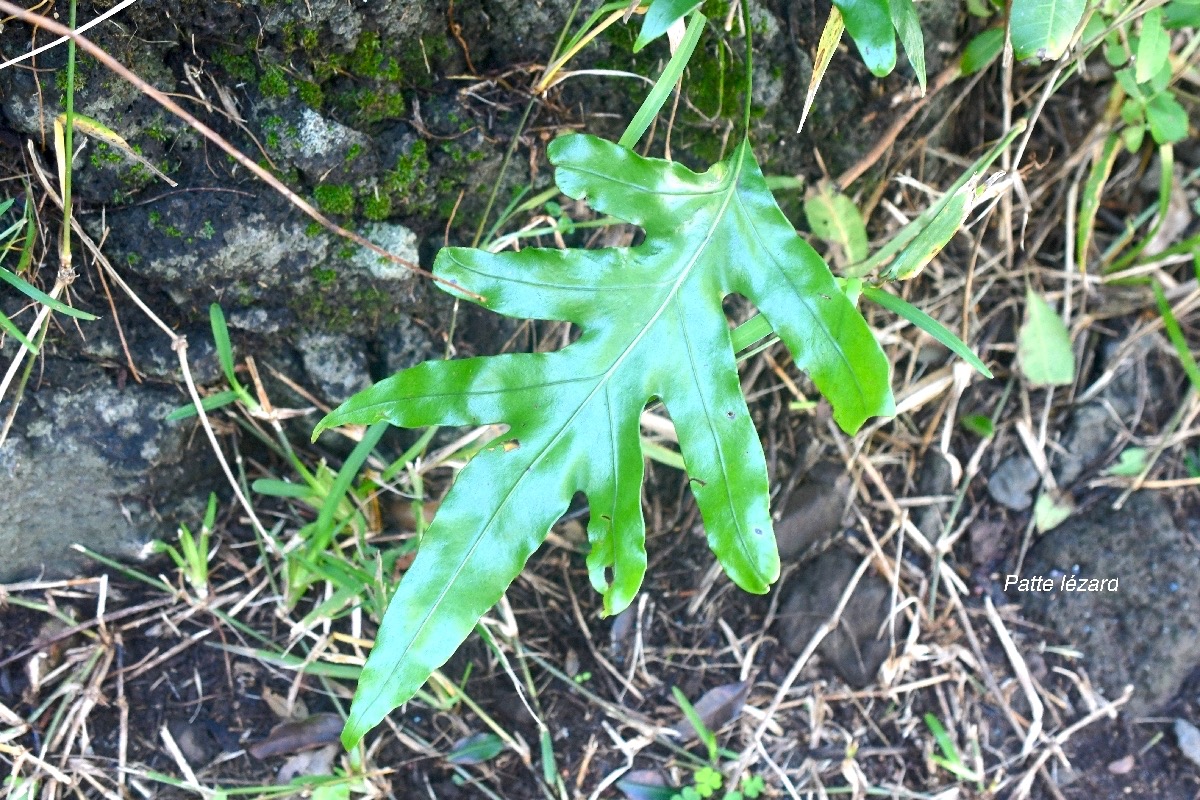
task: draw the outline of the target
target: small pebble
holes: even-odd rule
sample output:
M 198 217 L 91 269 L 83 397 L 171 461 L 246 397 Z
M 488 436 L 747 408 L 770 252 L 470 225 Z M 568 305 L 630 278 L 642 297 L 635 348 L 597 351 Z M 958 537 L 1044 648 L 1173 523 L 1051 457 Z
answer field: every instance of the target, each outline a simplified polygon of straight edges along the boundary
M 1130 754 L 1120 759 L 1114 761 L 1108 764 L 1107 768 L 1109 772 L 1115 775 L 1123 775 L 1127 774 L 1133 770 L 1135 763 L 1134 755 Z
M 1174 730 L 1180 750 L 1188 759 L 1200 767 L 1200 729 L 1186 720 L 1180 718 L 1175 721 Z

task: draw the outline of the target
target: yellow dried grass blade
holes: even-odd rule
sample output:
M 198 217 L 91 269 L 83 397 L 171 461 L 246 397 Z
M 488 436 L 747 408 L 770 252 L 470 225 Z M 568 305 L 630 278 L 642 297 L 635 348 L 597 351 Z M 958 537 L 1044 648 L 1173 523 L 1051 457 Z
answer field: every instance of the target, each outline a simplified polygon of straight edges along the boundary
M 819 41 L 816 55 L 814 59 L 813 72 L 807 92 L 801 119 L 796 133 L 801 131 L 821 82 L 840 40 L 844 27 L 844 19 L 835 5 L 831 10 Z
M 80 133 L 100 140 L 126 154 L 126 156 L 140 164 L 150 171 L 157 177 L 172 187 L 179 185 L 158 169 L 148 160 L 138 153 L 117 133 L 101 123 L 89 117 L 76 114 L 74 118 L 74 129 Z M 65 115 L 59 115 L 55 122 L 56 132 L 65 124 Z M 60 176 L 62 167 L 60 162 Z

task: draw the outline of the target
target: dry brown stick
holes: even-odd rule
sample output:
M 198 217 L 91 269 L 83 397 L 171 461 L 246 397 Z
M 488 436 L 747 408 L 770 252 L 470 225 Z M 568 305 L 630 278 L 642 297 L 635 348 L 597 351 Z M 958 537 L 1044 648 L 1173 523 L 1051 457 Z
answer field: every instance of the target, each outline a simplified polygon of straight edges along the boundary
M 838 177 L 836 182 L 840 190 L 845 191 L 850 185 L 875 164 L 894 143 L 908 123 L 924 108 L 935 95 L 963 74 L 960 67 L 956 61 L 952 66 L 948 67 L 936 76 L 927 93 L 910 104 L 893 122 L 869 151 L 853 165 Z
M 142 383 L 142 378 L 135 365 L 121 324 L 116 306 L 103 269 L 97 271 L 111 312 L 122 350 L 133 379 L 138 383 Z
M 99 620 L 91 619 L 87 621 L 61 631 L 52 636 L 7 657 L 0 661 L 0 668 L 34 654 L 40 650 L 68 639 L 78 634 L 85 632 L 99 624 Z M 138 614 L 144 611 L 152 610 L 171 603 L 173 598 L 163 598 L 109 613 L 105 616 L 104 621 L 109 622 Z M 14 586 L 8 586 L 8 590 L 15 590 Z
M 87 38 L 63 25 L 48 18 L 31 12 L 6 0 L 0 0 L 0 10 L 30 24 L 75 41 L 77 45 L 100 63 L 162 106 L 214 144 L 289 201 L 296 208 L 327 229 L 417 274 L 424 276 L 476 301 L 483 301 L 483 297 L 467 290 L 456 283 L 436 276 L 414 263 L 393 254 L 359 234 L 339 226 L 294 192 L 281 181 L 242 153 L 222 136 L 185 110 L 166 94 L 145 81 Z

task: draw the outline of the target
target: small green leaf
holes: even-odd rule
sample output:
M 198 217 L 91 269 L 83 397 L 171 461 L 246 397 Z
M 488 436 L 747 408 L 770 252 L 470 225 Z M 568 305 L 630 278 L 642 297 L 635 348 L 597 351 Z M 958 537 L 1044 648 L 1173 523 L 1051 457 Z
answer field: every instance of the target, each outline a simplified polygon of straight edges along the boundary
M 969 76 L 983 70 L 1001 53 L 1004 43 L 1004 28 L 989 28 L 976 35 L 968 44 L 964 50 L 960 60 L 960 68 L 964 76 Z
M 706 766 L 696 771 L 693 777 L 696 788 L 701 797 L 711 797 L 721 786 L 723 782 L 723 775 L 717 770 L 710 766 Z
M 446 757 L 448 762 L 458 765 L 473 765 L 483 763 L 497 756 L 504 748 L 504 742 L 497 734 L 490 732 L 482 732 L 462 738 L 455 743 L 451 751 Z
M 677 21 L 701 5 L 700 0 L 653 0 L 645 14 L 641 28 L 633 47 L 633 52 L 637 53 L 649 43 L 665 33 Z
M 240 386 L 235 374 L 232 347 L 229 336 L 228 329 L 223 311 L 219 304 L 213 302 L 210 306 L 210 321 L 214 339 L 214 343 L 218 353 L 219 361 L 230 385 L 236 388 Z
M 1120 454 L 1117 462 L 1104 471 L 1106 475 L 1122 477 L 1132 477 L 1138 475 L 1146 468 L 1148 449 L 1141 447 L 1130 447 L 1123 450 Z
M 1114 75 L 1122 89 L 1132 98 L 1135 100 L 1144 102 L 1145 96 L 1135 77 L 1135 71 L 1131 66 L 1117 71 Z
M 1073 384 L 1075 376 L 1075 362 L 1068 331 L 1062 320 L 1041 296 L 1029 289 L 1026 296 L 1026 319 L 1019 332 L 1018 347 L 1018 363 L 1022 373 L 1032 386 L 1060 386 Z
M 761 775 L 751 775 L 747 774 L 743 776 L 741 790 L 745 797 L 753 800 L 759 797 L 765 790 L 765 782 Z
M 867 233 L 861 214 L 850 198 L 838 191 L 834 184 L 825 182 L 805 200 L 804 209 L 809 226 L 818 238 L 840 246 L 847 264 L 865 260 L 869 254 Z
M 1059 59 L 1064 54 L 1074 32 L 1081 20 L 1086 6 L 1086 0 L 1013 0 L 1010 15 L 1010 34 L 1015 58 L 1021 60 L 1036 58 L 1043 61 Z
M 1138 83 L 1146 83 L 1166 65 L 1170 47 L 1170 38 L 1163 26 L 1163 14 L 1161 9 L 1155 8 L 1146 12 L 1142 19 L 1141 32 L 1136 51 L 1135 70 L 1135 77 Z
M 1161 144 L 1178 142 L 1187 138 L 1188 128 L 1188 116 L 1186 111 L 1170 92 L 1163 91 L 1151 98 L 1146 107 L 1146 119 L 1155 142 Z
M 890 0 L 892 19 L 902 46 L 916 75 L 922 94 L 926 91 L 927 79 L 923 35 L 918 15 L 913 0 Z
M 854 41 L 864 63 L 875 76 L 884 77 L 895 68 L 897 58 L 895 32 L 889 0 L 834 0 L 834 4 L 842 14 L 846 30 Z
M 280 497 L 301 499 L 313 497 L 314 493 L 314 488 L 306 484 L 299 484 L 273 479 L 260 478 L 254 481 L 251 486 L 252 490 L 257 493 L 273 497 Z
M 1044 533 L 1053 529 L 1070 517 L 1074 510 L 1074 505 L 1069 495 L 1060 495 L 1056 492 L 1043 492 L 1035 503 L 1033 511 L 1035 526 L 1039 533 Z
M 963 428 L 983 438 L 991 438 L 995 432 L 995 427 L 991 418 L 985 415 L 977 414 L 964 416 L 960 421 Z
M 1133 153 L 1137 152 L 1141 147 L 1146 129 L 1145 125 L 1139 125 L 1126 128 L 1121 131 L 1122 141 L 1128 152 Z
M 1185 27 L 1191 27 L 1200 28 L 1200 0 L 1172 0 L 1163 7 L 1164 18 L 1163 23 L 1166 28 L 1172 30 Z

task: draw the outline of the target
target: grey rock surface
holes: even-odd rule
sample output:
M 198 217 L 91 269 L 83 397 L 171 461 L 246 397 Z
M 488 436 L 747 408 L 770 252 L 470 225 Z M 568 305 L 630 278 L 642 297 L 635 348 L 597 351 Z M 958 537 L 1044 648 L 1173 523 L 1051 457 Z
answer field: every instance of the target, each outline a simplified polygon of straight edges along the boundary
M 1128 710 L 1135 715 L 1148 713 L 1167 702 L 1178 690 L 1190 671 L 1200 663 L 1200 551 L 1178 530 L 1163 503 L 1150 492 L 1135 494 L 1121 511 L 1114 511 L 1108 503 L 1099 503 L 1080 516 L 1073 517 L 1038 541 L 1031 549 L 1023 575 L 1050 578 L 1057 586 L 1053 592 L 1024 592 L 1012 595 L 1033 618 L 1046 625 L 1056 642 L 1076 646 L 1086 654 L 1084 669 L 1109 698 L 1118 696 L 1127 683 L 1136 688 Z M 1063 576 L 1078 579 L 1117 579 L 1116 591 L 1060 591 Z
M 860 581 L 843 612 L 838 627 L 825 638 L 816 651 L 822 661 L 833 669 L 852 687 L 861 688 L 871 683 L 891 649 L 885 624 L 890 606 L 891 588 L 880 576 L 868 570 Z M 782 644 L 793 654 L 801 653 L 812 637 L 833 611 L 858 566 L 858 558 L 836 547 L 823 553 L 795 574 L 789 582 L 789 595 L 779 611 L 779 636 Z
M 1020 452 L 1011 455 L 1004 459 L 989 477 L 987 488 L 989 495 L 998 503 L 1017 512 L 1027 509 L 1033 504 L 1033 491 L 1041 478 L 1037 469 L 1030 458 L 1024 453 Z
M 141 557 L 149 540 L 173 535 L 177 522 L 200 517 L 200 507 L 190 502 L 213 486 L 214 457 L 199 444 L 191 446 L 192 425 L 163 422 L 163 417 L 180 404 L 180 395 L 171 389 L 128 382 L 122 389 L 99 368 L 88 366 L 60 369 L 51 365 L 40 386 L 27 391 L 12 434 L 0 448 L 0 479 L 5 487 L 4 513 L 0 517 L 0 583 L 37 577 L 69 577 L 92 562 L 70 548 L 77 543 L 108 556 L 129 559 Z
M 1146 392 L 1148 376 L 1145 371 L 1147 348 L 1143 345 L 1116 367 L 1115 377 L 1095 398 L 1075 409 L 1061 442 L 1062 450 L 1052 466 L 1058 484 L 1064 486 L 1075 482 L 1089 469 L 1094 467 L 1110 451 L 1134 413 L 1140 396 Z M 1161 375 L 1157 381 L 1161 386 Z
M 938 449 L 930 449 L 926 454 L 917 481 L 917 489 L 920 496 L 929 497 L 948 495 L 953 489 L 951 464 Z M 945 524 L 949 501 L 922 506 L 914 510 L 913 515 L 914 524 L 930 542 L 935 542 L 941 537 Z
M 355 393 L 368 387 L 371 383 L 366 352 L 361 343 L 352 337 L 334 334 L 312 333 L 301 336 L 297 343 L 310 384 L 314 386 L 325 401 L 333 405 L 339 405 Z

